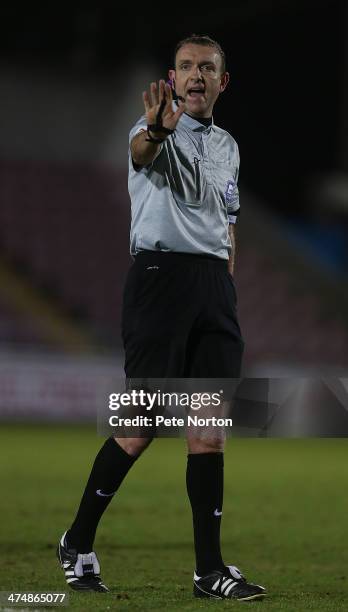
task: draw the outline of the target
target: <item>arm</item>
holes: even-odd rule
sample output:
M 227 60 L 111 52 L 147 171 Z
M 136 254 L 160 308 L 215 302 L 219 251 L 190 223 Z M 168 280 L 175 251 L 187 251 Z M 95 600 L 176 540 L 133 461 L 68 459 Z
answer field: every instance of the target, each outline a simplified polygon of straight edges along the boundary
M 229 224 L 229 235 L 231 242 L 232 248 L 231 253 L 229 257 L 228 264 L 228 270 L 229 272 L 233 277 L 234 273 L 234 266 L 235 260 L 236 246 L 235 229 L 235 225 L 233 224 Z
M 165 84 L 164 80 L 160 80 L 159 85 L 159 93 L 155 82 L 151 83 L 150 91 L 151 93 L 151 104 L 148 92 L 144 91 L 143 96 L 147 125 L 151 125 L 157 128 L 155 132 L 150 131 L 142 131 L 133 138 L 130 144 L 132 158 L 136 165 L 143 166 L 151 164 L 157 156 L 162 143 L 149 141 L 149 137 L 163 141 L 167 138 L 168 133 L 159 131 L 161 126 L 170 130 L 174 130 L 181 116 L 185 109 L 185 105 L 181 104 L 179 108 L 174 112 L 172 106 L 172 91 L 169 83 Z
M 151 164 L 154 160 L 158 153 L 162 143 L 155 143 L 147 141 L 148 135 L 146 131 L 142 131 L 135 136 L 132 140 L 130 146 L 132 158 L 134 162 L 137 166 L 145 166 Z M 156 134 L 155 138 L 159 138 L 159 134 Z

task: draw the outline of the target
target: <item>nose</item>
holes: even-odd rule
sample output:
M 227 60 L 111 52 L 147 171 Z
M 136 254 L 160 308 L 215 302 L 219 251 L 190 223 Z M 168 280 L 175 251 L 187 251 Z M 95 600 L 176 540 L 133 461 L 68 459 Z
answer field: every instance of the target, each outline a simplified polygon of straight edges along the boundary
M 191 75 L 195 78 L 202 79 L 202 74 L 199 66 L 197 65 L 192 67 Z

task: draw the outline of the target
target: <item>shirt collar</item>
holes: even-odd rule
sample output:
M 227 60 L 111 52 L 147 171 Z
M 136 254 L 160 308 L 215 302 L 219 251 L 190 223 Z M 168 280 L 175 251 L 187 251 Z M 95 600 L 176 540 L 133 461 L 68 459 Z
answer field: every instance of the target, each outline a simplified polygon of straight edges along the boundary
M 193 131 L 207 131 L 214 127 L 214 121 L 212 116 L 212 123 L 208 127 L 199 122 L 199 120 L 192 117 L 185 113 L 183 113 L 180 118 L 180 120 L 184 125 L 186 127 L 192 130 Z M 173 101 L 173 110 L 176 111 L 178 107 L 177 101 Z

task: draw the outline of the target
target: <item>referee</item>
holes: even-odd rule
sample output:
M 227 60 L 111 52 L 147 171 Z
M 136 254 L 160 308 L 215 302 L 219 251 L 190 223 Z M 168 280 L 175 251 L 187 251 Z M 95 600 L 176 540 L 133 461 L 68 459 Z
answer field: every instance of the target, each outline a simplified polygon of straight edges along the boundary
M 236 293 L 233 278 L 235 251 L 234 227 L 239 211 L 238 179 L 239 155 L 237 144 L 230 134 L 214 124 L 212 113 L 217 98 L 227 87 L 230 78 L 225 66 L 225 55 L 219 44 L 207 36 L 192 35 L 178 43 L 175 50 L 175 68 L 169 71 L 169 82 L 151 83 L 150 92 L 143 92 L 145 113 L 130 131 L 129 164 L 129 190 L 132 208 L 130 247 L 134 262 L 128 274 L 124 292 L 122 330 L 125 353 L 126 378 L 234 378 L 240 376 L 243 345 L 236 309 Z M 220 530 L 223 496 L 223 439 L 218 436 L 206 439 L 191 434 L 188 438 L 187 489 L 192 509 L 196 564 L 193 590 L 194 596 L 224 599 L 253 600 L 264 596 L 264 588 L 247 582 L 236 566 L 224 564 L 220 549 Z M 68 583 L 75 590 L 108 591 L 100 576 L 100 567 L 92 547 L 99 520 L 132 465 L 152 439 L 111 437 L 105 443 L 96 458 L 74 522 L 60 540 L 57 552 Z

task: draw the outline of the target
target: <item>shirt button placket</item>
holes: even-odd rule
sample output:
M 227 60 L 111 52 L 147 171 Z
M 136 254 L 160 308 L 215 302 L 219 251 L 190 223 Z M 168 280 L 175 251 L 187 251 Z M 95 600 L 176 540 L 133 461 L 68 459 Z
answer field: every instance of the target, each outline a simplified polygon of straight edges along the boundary
M 208 149 L 206 145 L 206 140 L 208 135 L 203 132 L 202 137 L 203 158 L 204 168 L 205 175 L 207 184 L 212 184 L 213 180 L 212 175 L 212 171 L 209 154 Z

